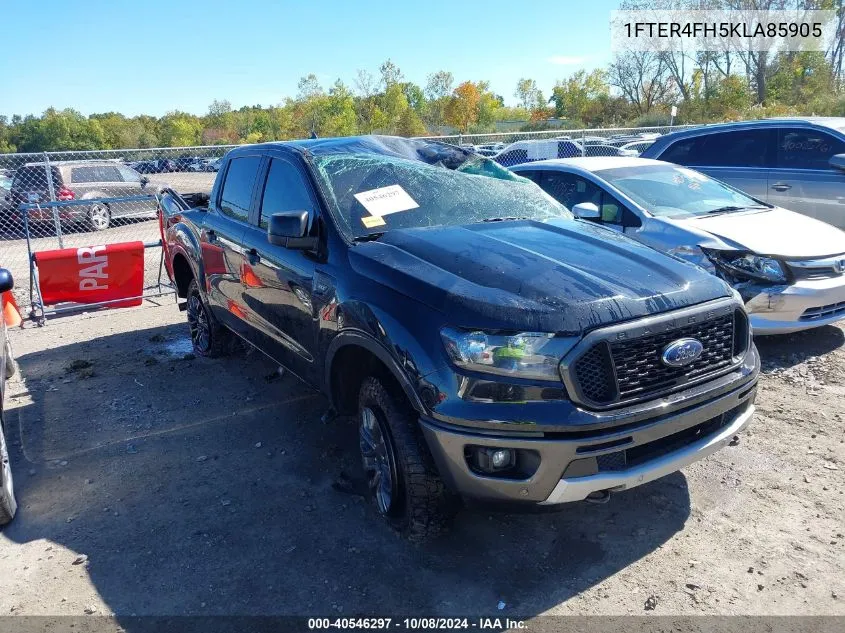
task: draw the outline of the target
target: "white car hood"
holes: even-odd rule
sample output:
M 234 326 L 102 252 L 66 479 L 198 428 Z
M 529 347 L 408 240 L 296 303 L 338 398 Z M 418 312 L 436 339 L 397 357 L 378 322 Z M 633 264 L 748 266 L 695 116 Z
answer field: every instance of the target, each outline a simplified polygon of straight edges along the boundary
M 845 253 L 845 232 L 823 222 L 782 208 L 775 207 L 768 210 L 755 210 L 672 220 L 676 225 L 691 227 L 709 233 L 738 248 L 743 248 L 759 254 L 795 258 L 815 258 Z

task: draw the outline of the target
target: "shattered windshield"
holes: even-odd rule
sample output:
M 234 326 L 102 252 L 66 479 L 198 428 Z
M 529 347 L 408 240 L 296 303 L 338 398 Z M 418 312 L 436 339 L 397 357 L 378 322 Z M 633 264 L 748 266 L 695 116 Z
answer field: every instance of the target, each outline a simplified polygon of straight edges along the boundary
M 394 229 L 468 224 L 491 220 L 512 218 L 542 220 L 553 218 L 573 218 L 568 210 L 549 196 L 533 183 L 480 156 L 462 156 L 460 161 L 438 160 L 432 163 L 397 156 L 363 152 L 359 153 L 338 152 L 310 156 L 311 164 L 341 229 L 353 238 Z

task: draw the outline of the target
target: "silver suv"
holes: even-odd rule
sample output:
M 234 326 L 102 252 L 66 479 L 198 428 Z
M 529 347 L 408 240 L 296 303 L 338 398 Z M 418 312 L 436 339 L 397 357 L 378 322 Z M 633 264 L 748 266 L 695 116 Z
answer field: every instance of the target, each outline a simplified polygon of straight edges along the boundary
M 845 118 L 807 117 L 791 119 L 773 119 L 714 125 L 672 133 L 659 138 L 640 155 L 644 158 L 652 158 L 692 167 L 717 179 L 728 183 L 765 202 L 801 213 L 845 229 Z
M 149 180 L 130 167 L 113 161 L 67 161 L 50 163 L 53 191 L 56 201 L 91 200 L 91 204 L 58 206 L 61 223 L 84 223 L 90 230 L 99 231 L 108 228 L 113 221 L 120 218 L 154 218 L 156 214 L 156 200 L 120 201 L 115 199 L 151 194 L 155 194 L 155 188 L 148 185 Z M 21 204 L 49 202 L 51 196 L 45 163 L 28 163 L 16 171 L 9 194 L 9 201 L 13 209 L 19 209 Z M 54 220 L 52 208 L 39 207 L 29 211 L 29 221 L 33 223 L 50 222 Z

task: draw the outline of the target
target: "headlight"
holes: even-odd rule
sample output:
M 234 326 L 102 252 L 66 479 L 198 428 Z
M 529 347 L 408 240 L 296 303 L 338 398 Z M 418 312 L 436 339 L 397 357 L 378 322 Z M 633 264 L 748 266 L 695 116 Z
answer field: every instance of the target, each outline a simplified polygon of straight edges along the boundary
M 532 333 L 502 334 L 444 328 L 440 333 L 449 356 L 453 363 L 460 367 L 470 370 L 520 378 L 547 380 L 559 380 L 558 366 L 562 358 L 579 341 L 578 337 L 560 337 L 547 333 Z
M 751 254 L 721 252 L 717 253 L 711 252 L 709 255 L 717 266 L 735 275 L 742 277 L 776 283 L 784 283 L 788 280 L 781 262 L 775 259 Z
M 682 245 L 671 249 L 667 252 L 670 254 L 692 263 L 712 273 L 714 272 L 714 266 L 711 260 L 699 246 Z

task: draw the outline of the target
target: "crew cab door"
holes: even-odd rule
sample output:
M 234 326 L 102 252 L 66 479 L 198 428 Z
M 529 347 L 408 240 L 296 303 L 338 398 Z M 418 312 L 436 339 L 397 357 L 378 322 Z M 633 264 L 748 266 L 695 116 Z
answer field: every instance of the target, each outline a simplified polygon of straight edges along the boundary
M 248 331 L 241 278 L 243 258 L 243 240 L 257 187 L 257 181 L 262 162 L 261 155 L 247 155 L 233 158 L 227 162 L 226 169 L 221 186 L 212 200 L 199 229 L 207 295 L 211 309 L 215 317 L 243 336 Z
M 271 244 L 267 237 L 267 220 L 272 214 L 288 211 L 308 210 L 311 214 L 311 231 L 316 231 L 319 206 L 304 169 L 297 156 L 273 156 L 266 159 L 257 199 L 256 210 L 245 233 L 242 278 L 244 301 L 249 317 L 250 332 L 246 335 L 251 342 L 301 378 L 313 383 L 316 378 L 314 364 L 317 328 L 312 299 L 312 292 L 316 263 L 312 253 Z

